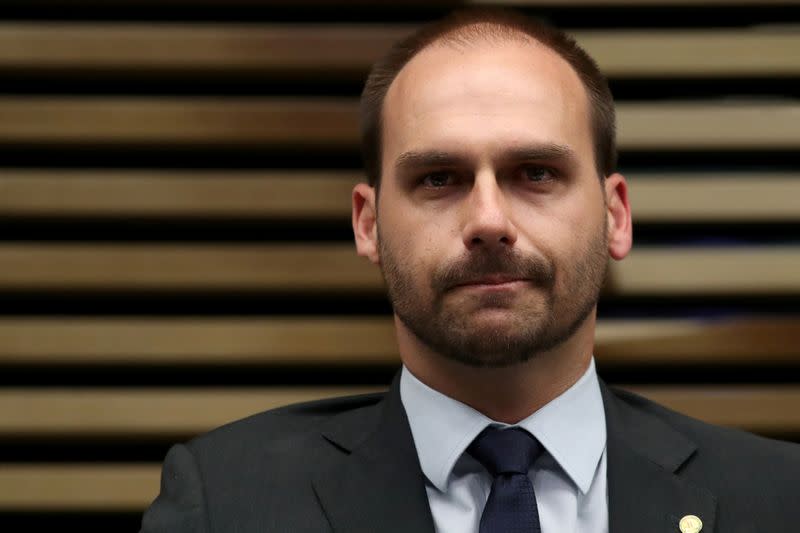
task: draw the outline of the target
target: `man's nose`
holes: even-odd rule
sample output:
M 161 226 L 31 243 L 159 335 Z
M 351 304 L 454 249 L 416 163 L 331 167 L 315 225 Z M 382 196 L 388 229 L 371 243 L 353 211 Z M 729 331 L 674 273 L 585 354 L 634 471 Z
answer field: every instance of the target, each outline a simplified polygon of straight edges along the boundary
M 463 228 L 463 239 L 465 247 L 470 250 L 480 247 L 492 249 L 501 249 L 513 246 L 517 239 L 517 230 L 510 217 L 509 206 L 504 192 L 500 187 L 493 173 L 484 173 L 477 176 L 466 202 L 464 215 L 465 221 Z

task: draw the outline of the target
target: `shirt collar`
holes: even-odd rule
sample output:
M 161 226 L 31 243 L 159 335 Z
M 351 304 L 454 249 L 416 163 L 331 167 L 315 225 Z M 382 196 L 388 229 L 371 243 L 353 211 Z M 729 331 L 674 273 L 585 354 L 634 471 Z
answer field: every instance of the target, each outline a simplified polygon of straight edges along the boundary
M 606 444 L 605 414 L 593 357 L 589 366 L 581 378 L 562 394 L 525 419 L 514 425 L 524 428 L 537 438 L 584 495 L 588 491 Z M 494 421 L 472 408 L 429 387 L 417 379 L 407 368 L 403 366 L 400 383 L 401 400 L 407 415 L 423 473 L 438 490 L 444 492 L 454 466 L 465 450 L 478 434 L 490 424 L 506 428 L 510 425 Z

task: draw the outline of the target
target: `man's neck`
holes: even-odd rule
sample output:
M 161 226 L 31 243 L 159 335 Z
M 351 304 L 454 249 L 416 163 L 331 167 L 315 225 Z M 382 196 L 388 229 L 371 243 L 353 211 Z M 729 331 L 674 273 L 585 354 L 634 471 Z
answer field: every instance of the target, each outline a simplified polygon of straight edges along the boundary
M 431 350 L 414 335 L 399 319 L 395 318 L 398 344 L 403 363 L 415 377 L 430 387 L 475 409 L 493 420 L 510 424 L 514 424 L 527 417 L 560 395 L 580 379 L 590 364 L 593 349 L 595 318 L 593 313 L 569 339 L 551 351 L 536 354 L 526 362 L 502 368 L 486 368 L 469 366 L 445 357 Z

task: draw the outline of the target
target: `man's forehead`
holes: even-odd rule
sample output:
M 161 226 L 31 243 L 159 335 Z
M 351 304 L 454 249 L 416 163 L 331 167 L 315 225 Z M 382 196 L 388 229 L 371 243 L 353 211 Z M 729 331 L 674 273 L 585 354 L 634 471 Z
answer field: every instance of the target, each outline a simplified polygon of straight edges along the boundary
M 555 51 L 531 37 L 514 30 L 508 30 L 502 35 L 489 34 L 485 35 L 472 32 L 461 35 L 460 31 L 443 37 L 431 43 L 414 55 L 398 73 L 388 89 L 386 99 L 409 92 L 413 84 L 425 86 L 438 81 L 446 81 L 447 75 L 466 70 L 474 72 L 478 68 L 487 69 L 504 67 L 515 68 L 520 75 L 535 74 L 560 82 L 565 90 L 583 89 L 581 80 L 570 64 Z
M 576 133 L 566 129 L 587 129 L 588 98 L 579 77 L 567 62 L 556 53 L 538 42 L 518 39 L 501 41 L 496 40 L 452 45 L 445 41 L 431 45 L 414 57 L 400 72 L 390 87 L 384 105 L 384 140 L 407 144 L 408 138 L 424 134 L 461 136 L 467 134 L 459 128 L 474 127 L 474 115 L 484 115 L 488 121 L 507 121 L 509 133 L 515 128 L 532 136 L 538 123 L 540 134 L 563 134 L 559 142 L 565 141 L 563 136 Z M 527 117 L 517 116 L 522 108 L 528 113 Z

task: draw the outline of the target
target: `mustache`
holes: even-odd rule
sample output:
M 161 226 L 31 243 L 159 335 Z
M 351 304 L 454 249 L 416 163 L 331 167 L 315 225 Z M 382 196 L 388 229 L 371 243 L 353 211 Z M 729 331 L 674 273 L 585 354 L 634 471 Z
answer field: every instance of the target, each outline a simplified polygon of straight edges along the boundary
M 543 256 L 532 254 L 522 255 L 515 252 L 493 253 L 480 252 L 475 254 L 466 255 L 444 266 L 433 274 L 431 283 L 434 290 L 438 292 L 444 292 L 456 286 L 468 283 L 490 276 L 502 276 L 517 279 L 524 279 L 544 288 L 551 288 L 555 282 L 555 265 Z

